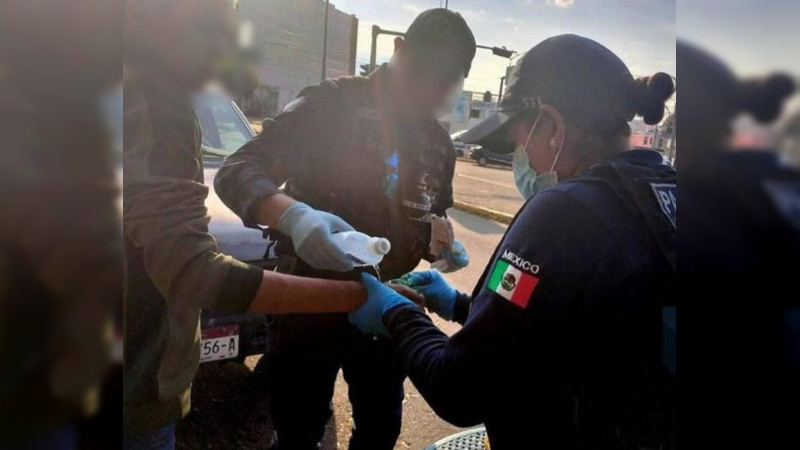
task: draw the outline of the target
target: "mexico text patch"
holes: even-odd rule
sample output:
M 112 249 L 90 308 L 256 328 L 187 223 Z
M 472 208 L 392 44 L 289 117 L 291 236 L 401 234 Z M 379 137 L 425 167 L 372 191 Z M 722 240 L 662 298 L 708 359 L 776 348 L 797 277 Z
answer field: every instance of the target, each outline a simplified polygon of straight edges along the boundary
M 510 251 L 506 250 L 501 257 L 496 261 L 495 266 L 488 281 L 487 288 L 516 305 L 522 308 L 527 307 L 532 294 L 540 279 L 536 275 L 539 271 L 538 265 L 532 264 Z

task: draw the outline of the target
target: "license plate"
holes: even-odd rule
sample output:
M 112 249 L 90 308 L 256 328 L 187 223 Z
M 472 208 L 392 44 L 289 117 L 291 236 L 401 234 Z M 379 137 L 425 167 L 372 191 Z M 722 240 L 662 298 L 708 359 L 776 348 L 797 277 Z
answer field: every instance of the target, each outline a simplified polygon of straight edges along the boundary
M 202 330 L 201 351 L 200 363 L 215 361 L 225 360 L 237 357 L 239 353 L 239 325 L 227 326 Z

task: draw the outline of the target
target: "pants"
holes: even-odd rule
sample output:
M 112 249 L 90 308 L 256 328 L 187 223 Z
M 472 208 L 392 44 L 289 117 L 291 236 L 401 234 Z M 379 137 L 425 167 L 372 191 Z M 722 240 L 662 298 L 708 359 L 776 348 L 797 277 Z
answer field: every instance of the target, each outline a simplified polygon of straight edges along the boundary
M 172 450 L 175 448 L 176 436 L 176 425 L 173 424 L 152 432 L 135 435 L 123 435 L 123 450 Z
M 322 439 L 325 427 L 332 414 L 331 403 L 336 377 L 340 368 L 348 385 L 348 394 L 353 410 L 354 428 L 349 450 L 392 450 L 399 435 L 402 418 L 403 384 L 405 374 L 390 342 L 363 334 L 351 326 L 344 315 L 278 316 L 272 320 L 270 330 L 271 349 L 266 360 L 266 372 L 269 385 L 271 414 L 277 433 L 278 449 L 283 450 L 317 449 L 317 443 Z

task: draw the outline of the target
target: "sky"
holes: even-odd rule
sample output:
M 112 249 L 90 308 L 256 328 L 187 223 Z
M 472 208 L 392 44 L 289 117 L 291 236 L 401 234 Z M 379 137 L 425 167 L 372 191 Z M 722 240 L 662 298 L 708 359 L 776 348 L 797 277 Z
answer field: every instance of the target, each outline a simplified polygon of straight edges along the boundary
M 797 57 L 798 29 L 800 22 L 800 1 L 794 0 L 677 0 L 678 10 L 678 36 L 706 49 L 724 61 L 737 73 L 744 76 L 761 75 L 770 71 L 779 70 L 788 72 L 796 75 L 800 74 L 800 58 Z
M 758 77 L 777 71 L 793 75 L 800 82 L 800 59 L 798 55 L 798 26 L 800 22 L 800 1 L 794 0 L 677 0 L 678 37 L 706 50 L 727 64 L 733 72 L 743 77 Z M 784 109 L 786 117 L 800 110 L 800 93 L 796 93 L 787 103 Z
M 628 66 L 634 76 L 647 76 L 659 71 L 675 75 L 676 0 L 449 0 L 449 9 L 459 12 L 470 26 L 479 45 L 502 46 L 522 53 L 548 37 L 565 33 L 573 33 L 594 39 L 615 52 Z M 404 32 L 419 12 L 440 6 L 440 0 L 330 0 L 337 9 L 355 15 L 359 20 L 357 66 L 369 62 L 372 24 L 376 24 L 385 29 Z M 469 77 L 465 82 L 465 90 L 498 92 L 500 80 L 510 60 L 492 55 L 491 51 L 478 49 Z M 389 61 L 393 48 L 392 36 L 383 35 L 378 38 L 377 62 Z

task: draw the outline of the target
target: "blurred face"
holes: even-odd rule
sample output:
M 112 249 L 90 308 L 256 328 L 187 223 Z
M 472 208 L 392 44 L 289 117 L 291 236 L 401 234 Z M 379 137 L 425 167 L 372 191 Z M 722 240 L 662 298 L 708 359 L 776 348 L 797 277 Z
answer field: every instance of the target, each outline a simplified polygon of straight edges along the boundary
M 229 3 L 224 0 L 172 0 L 162 3 L 157 10 L 145 15 L 146 23 L 139 24 L 135 36 L 143 41 L 146 57 L 168 76 L 186 88 L 197 89 L 214 77 L 218 71 L 221 63 L 229 54 L 234 47 L 236 36 L 235 16 Z
M 66 2 L 17 1 L 8 1 L 0 12 L 0 27 L 5 35 L 0 44 L 8 54 L 10 62 L 21 72 L 27 72 L 22 81 L 33 83 L 52 84 L 62 89 L 67 84 L 71 89 L 80 85 L 100 91 L 117 81 L 121 75 L 120 65 L 121 43 L 119 31 L 121 27 L 121 2 L 117 0 L 73 0 Z
M 390 64 L 392 72 L 392 81 L 394 96 L 394 103 L 405 118 L 414 121 L 421 121 L 434 120 L 449 112 L 455 100 L 463 88 L 463 74 L 455 74 L 440 67 L 436 67 L 431 64 L 420 61 L 408 52 L 401 38 L 397 38 L 395 42 L 395 52 Z

